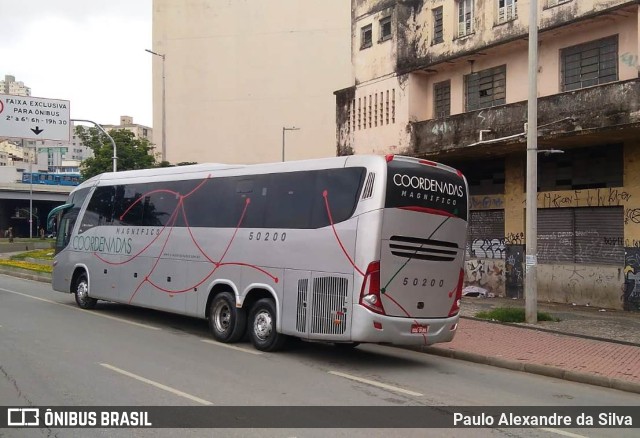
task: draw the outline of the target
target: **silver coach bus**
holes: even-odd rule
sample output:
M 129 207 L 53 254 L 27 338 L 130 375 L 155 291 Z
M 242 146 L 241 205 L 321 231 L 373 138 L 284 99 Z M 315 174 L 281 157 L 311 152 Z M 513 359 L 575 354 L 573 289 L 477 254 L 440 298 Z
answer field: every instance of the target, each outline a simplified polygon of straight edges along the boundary
M 264 351 L 278 350 L 289 336 L 353 347 L 360 342 L 427 345 L 451 340 L 456 332 L 462 287 L 468 211 L 468 186 L 461 172 L 434 162 L 399 156 L 355 156 L 293 162 L 239 166 L 210 164 L 101 174 L 83 183 L 71 193 L 67 204 L 58 209 L 59 217 L 53 275 L 53 289 L 74 295 L 79 307 L 90 309 L 100 300 L 129 304 L 208 319 L 213 337 L 220 342 L 237 342 L 247 334 L 255 348 Z

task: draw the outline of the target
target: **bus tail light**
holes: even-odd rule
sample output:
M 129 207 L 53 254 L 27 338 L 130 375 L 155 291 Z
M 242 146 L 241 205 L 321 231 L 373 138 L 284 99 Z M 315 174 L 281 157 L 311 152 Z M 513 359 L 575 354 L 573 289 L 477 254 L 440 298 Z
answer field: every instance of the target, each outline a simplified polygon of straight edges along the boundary
M 450 317 L 454 316 L 459 313 L 460 309 L 460 305 L 462 296 L 462 288 L 464 280 L 464 269 L 460 269 L 459 280 L 455 290 L 455 298 L 448 316 Z
M 376 313 L 384 315 L 385 311 L 382 302 L 380 292 L 380 261 L 374 261 L 369 264 L 366 271 L 361 291 L 360 301 L 359 304 Z

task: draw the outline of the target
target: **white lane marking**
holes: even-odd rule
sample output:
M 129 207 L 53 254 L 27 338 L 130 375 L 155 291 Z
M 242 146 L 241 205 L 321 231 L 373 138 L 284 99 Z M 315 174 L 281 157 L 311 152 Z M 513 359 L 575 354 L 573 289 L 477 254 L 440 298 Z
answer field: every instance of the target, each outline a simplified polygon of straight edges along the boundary
M 328 371 L 328 373 L 334 375 L 348 379 L 374 386 L 378 387 L 392 391 L 401 393 L 413 396 L 423 396 L 423 394 L 405 389 L 390 385 L 362 378 L 339 372 L 335 371 Z
M 539 431 L 540 430 L 553 433 L 564 436 L 574 438 L 587 438 L 587 437 L 569 432 L 557 429 L 551 428 L 539 428 Z
M 129 372 L 108 364 L 104 363 L 100 363 L 100 365 L 115 372 L 119 373 L 126 376 L 148 384 L 158 388 L 174 394 L 188 399 L 204 405 L 212 405 L 214 404 L 208 401 L 189 394 L 170 387 L 143 377 Z
M 66 304 L 22 293 L 5 289 L 0 287 L 0 290 L 5 292 L 26 297 L 45 302 L 58 305 L 63 306 L 69 309 L 83 311 L 88 314 L 105 318 L 121 322 L 144 328 L 155 330 L 163 330 L 157 327 L 145 324 L 139 323 L 124 319 L 96 312 L 88 312 L 83 309 Z
M 255 350 L 251 350 L 219 342 L 207 339 L 201 339 L 201 341 L 210 344 L 235 350 L 237 351 L 241 351 L 247 353 L 256 355 L 260 355 L 263 353 Z

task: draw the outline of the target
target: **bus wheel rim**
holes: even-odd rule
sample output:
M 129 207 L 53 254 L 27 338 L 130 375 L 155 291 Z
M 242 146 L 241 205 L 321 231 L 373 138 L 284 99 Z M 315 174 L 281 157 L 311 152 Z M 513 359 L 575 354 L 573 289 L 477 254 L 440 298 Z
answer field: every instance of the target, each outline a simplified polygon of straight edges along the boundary
M 256 316 L 254 322 L 254 333 L 259 339 L 263 341 L 267 340 L 270 336 L 272 332 L 273 328 L 273 323 L 271 315 L 266 311 L 260 311 Z
M 88 297 L 88 287 L 87 283 L 83 281 L 78 284 L 77 291 L 77 295 L 79 300 L 81 301 L 85 301 Z
M 214 310 L 214 322 L 216 330 L 222 333 L 227 331 L 230 325 L 231 319 L 231 311 L 228 305 L 224 302 L 220 302 Z

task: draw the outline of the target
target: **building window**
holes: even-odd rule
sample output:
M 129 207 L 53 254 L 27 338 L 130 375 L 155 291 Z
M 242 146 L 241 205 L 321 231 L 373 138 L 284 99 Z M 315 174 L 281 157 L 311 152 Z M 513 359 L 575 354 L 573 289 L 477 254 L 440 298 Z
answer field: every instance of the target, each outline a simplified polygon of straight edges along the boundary
M 506 104 L 506 65 L 484 70 L 464 76 L 466 101 L 466 111 L 470 111 Z
M 148 135 L 148 130 L 145 128 L 143 128 L 143 137 L 147 137 Z
M 566 150 L 563 154 L 540 154 L 538 158 L 538 188 L 541 192 L 565 190 L 580 190 L 623 187 L 623 171 L 624 165 L 622 144 L 603 144 L 592 147 Z M 593 205 L 600 205 L 602 199 L 593 199 Z M 595 167 L 593 163 L 599 163 Z
M 618 80 L 618 35 L 594 41 L 563 49 L 561 52 L 562 86 L 563 91 L 569 91 L 591 86 L 612 82 Z
M 434 25 L 433 36 L 433 43 L 431 44 L 436 44 L 444 42 L 443 35 L 443 7 L 441 6 L 433 9 L 433 21 Z
M 462 37 L 473 33 L 473 0 L 458 0 L 458 37 Z
M 392 30 L 391 17 L 389 16 L 380 20 L 380 41 L 384 41 L 388 40 L 392 38 Z
M 368 25 L 361 28 L 361 44 L 360 48 L 363 49 L 368 48 L 372 46 L 372 25 Z
M 446 117 L 450 115 L 450 80 L 445 81 L 434 84 L 434 118 L 441 118 Z
M 514 20 L 517 16 L 517 0 L 498 0 L 498 8 L 497 23 L 503 23 Z
M 570 2 L 572 0 L 548 0 L 547 3 L 547 7 L 553 7 L 562 4 Z

